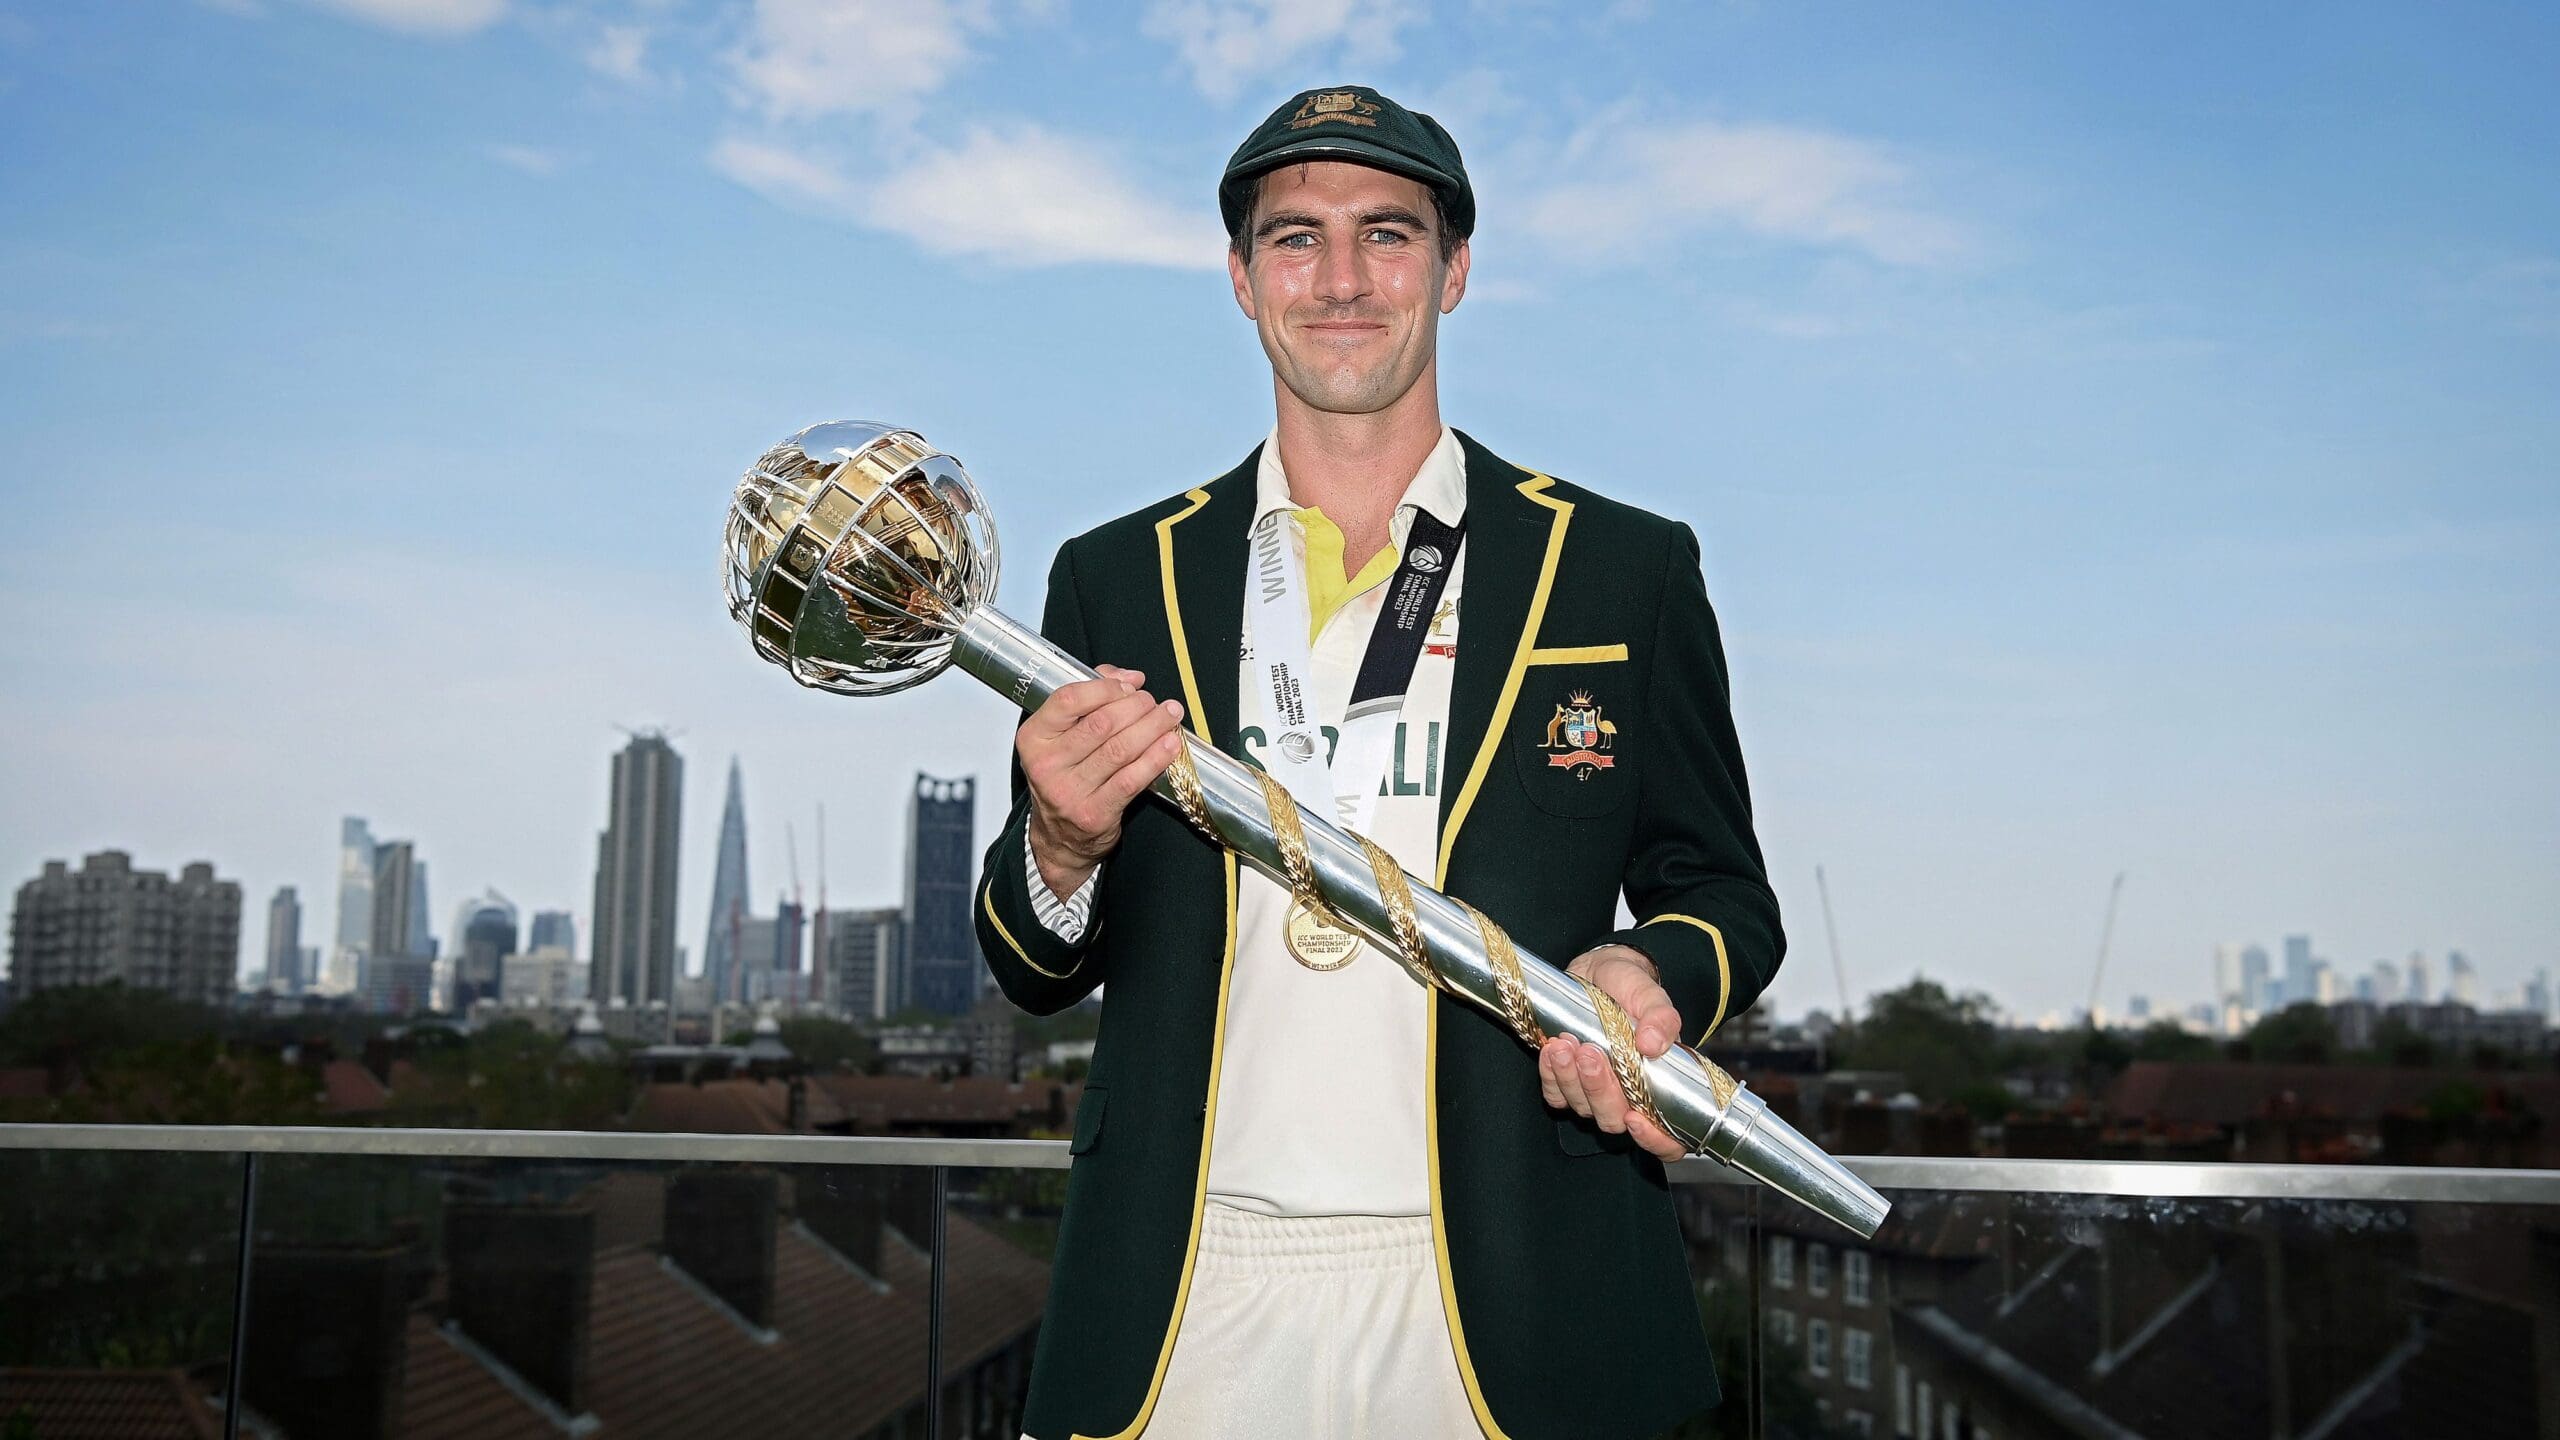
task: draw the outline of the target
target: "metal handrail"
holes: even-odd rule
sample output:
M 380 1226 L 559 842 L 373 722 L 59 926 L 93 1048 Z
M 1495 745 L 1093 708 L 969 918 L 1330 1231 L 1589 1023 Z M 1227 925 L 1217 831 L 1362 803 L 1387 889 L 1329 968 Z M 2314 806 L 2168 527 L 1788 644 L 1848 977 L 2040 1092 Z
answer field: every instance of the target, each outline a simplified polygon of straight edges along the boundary
M 877 1165 L 996 1169 L 1065 1169 L 1070 1163 L 1067 1141 L 347 1127 L 0 1123 L 0 1150 L 134 1151 L 364 1156 L 436 1159 L 531 1159 L 675 1163 L 704 1161 L 807 1165 Z M 2273 1199 L 2560 1206 L 2560 1171 L 2465 1168 L 1877 1156 L 1841 1158 L 1856 1176 L 1878 1189 L 2198 1199 Z M 1668 1167 L 1674 1184 L 1743 1184 L 1749 1179 L 1711 1160 L 1691 1159 Z

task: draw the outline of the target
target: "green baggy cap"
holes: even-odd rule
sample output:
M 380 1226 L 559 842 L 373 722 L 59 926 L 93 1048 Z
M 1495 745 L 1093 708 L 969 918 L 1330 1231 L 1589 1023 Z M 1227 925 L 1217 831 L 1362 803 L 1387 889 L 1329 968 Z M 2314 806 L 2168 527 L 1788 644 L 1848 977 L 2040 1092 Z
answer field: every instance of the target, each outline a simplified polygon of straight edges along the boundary
M 1366 86 L 1345 86 L 1305 91 L 1274 111 L 1240 146 L 1229 161 L 1219 184 L 1220 208 L 1231 239 L 1244 224 L 1258 176 L 1286 164 L 1330 158 L 1369 166 L 1418 180 L 1438 193 L 1450 229 L 1462 240 L 1471 234 L 1475 220 L 1475 202 L 1458 148 L 1445 129 L 1428 115 L 1413 112 Z

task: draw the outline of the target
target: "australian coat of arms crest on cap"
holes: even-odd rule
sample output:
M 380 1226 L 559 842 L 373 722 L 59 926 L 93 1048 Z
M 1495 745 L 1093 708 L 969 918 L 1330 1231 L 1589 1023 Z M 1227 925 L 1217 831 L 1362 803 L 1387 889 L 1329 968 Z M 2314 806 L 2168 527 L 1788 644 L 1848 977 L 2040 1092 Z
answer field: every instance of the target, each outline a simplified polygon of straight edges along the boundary
M 1306 129 L 1322 123 L 1335 122 L 1362 127 L 1374 127 L 1378 123 L 1375 117 L 1381 108 L 1378 104 L 1362 100 L 1354 91 L 1321 92 L 1309 96 L 1294 113 L 1288 123 L 1290 129 Z
M 1614 768 L 1615 758 L 1611 753 L 1616 737 L 1616 726 L 1602 716 L 1602 708 L 1588 691 L 1575 691 L 1557 706 L 1539 748 L 1548 751 L 1548 766 L 1568 770 L 1579 781 L 1587 781 L 1596 771 Z

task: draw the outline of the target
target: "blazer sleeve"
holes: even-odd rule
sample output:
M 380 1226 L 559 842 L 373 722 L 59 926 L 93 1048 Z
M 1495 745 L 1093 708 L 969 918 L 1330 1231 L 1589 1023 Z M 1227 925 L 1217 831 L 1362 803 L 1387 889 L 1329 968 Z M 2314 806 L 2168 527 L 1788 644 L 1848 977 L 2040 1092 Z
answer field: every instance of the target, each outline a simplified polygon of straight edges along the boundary
M 1680 524 L 1666 556 L 1647 699 L 1649 729 L 1656 738 L 1645 760 L 1635 832 L 1622 882 L 1636 925 L 1603 938 L 1641 951 L 1654 962 L 1693 1042 L 1702 1043 L 1729 1018 L 1750 1006 L 1774 976 L 1785 948 L 1778 907 L 1755 834 L 1745 771 L 1731 711 L 1729 678 L 1718 625 L 1703 584 L 1698 543 L 1690 527 Z
M 1017 755 L 1010 769 L 1011 803 L 1008 818 L 983 858 L 973 915 L 978 943 L 1002 992 L 1016 1005 L 1033 1014 L 1051 1014 L 1079 1002 L 1101 983 L 1103 966 L 1095 954 L 1099 909 L 1077 942 L 1064 941 L 1042 923 L 1031 899 L 1025 858 L 1031 798 Z M 1040 633 L 1069 654 L 1092 663 L 1075 576 L 1072 546 L 1062 547 L 1051 570 Z

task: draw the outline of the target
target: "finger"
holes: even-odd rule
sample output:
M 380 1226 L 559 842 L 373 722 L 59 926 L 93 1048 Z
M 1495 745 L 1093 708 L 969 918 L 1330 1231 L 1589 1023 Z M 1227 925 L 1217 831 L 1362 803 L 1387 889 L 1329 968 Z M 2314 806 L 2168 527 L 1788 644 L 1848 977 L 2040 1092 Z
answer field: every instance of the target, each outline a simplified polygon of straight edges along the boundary
M 1096 792 L 1104 790 L 1122 769 L 1140 758 L 1177 725 L 1178 705 L 1173 701 L 1154 702 L 1131 713 L 1129 705 L 1147 695 L 1141 690 L 1097 715 L 1123 721 L 1074 768 L 1075 779 L 1082 788 Z
M 1670 1137 L 1667 1131 L 1640 1111 L 1630 1111 L 1627 1123 L 1627 1133 L 1639 1146 L 1659 1159 L 1669 1161 L 1682 1158 L 1687 1154 L 1686 1147 Z
M 1144 686 L 1144 671 L 1105 664 L 1096 666 L 1097 673 L 1107 678 L 1123 681 L 1132 688 Z
M 1104 782 L 1096 794 L 1103 804 L 1122 810 L 1154 782 L 1181 752 L 1184 741 L 1177 726 L 1169 728 L 1135 758 Z
M 1538 1056 L 1538 1070 L 1541 1093 L 1545 1104 L 1552 1109 L 1565 1109 L 1567 1103 L 1558 1079 L 1559 1061 L 1555 1045 L 1541 1046 Z
M 1107 704 L 1131 693 L 1136 687 L 1134 683 L 1107 676 L 1099 679 L 1073 682 L 1058 689 L 1035 711 L 1026 724 L 1037 727 L 1042 735 L 1053 736 L 1065 733 L 1089 714 Z
M 1605 1053 L 1599 1046 L 1586 1044 L 1581 1047 L 1577 1067 L 1583 1088 L 1588 1098 L 1591 1116 L 1600 1129 L 1609 1133 L 1624 1132 L 1627 1107 L 1626 1097 L 1611 1072 Z
M 1099 708 L 1087 712 L 1069 728 L 1039 743 L 1040 756 L 1051 772 L 1069 771 L 1069 782 L 1080 793 L 1091 790 L 1129 758 L 1126 754 L 1107 764 L 1091 764 L 1097 752 L 1122 731 L 1155 710 L 1157 702 L 1144 689 L 1123 693 Z
M 1659 1058 L 1680 1035 L 1679 1015 L 1666 990 L 1638 963 L 1629 961 L 1607 967 L 1600 987 L 1626 1011 L 1635 1026 L 1638 1051 L 1647 1058 Z
M 1580 1117 L 1590 1118 L 1593 1113 L 1589 1094 L 1579 1067 L 1579 1044 L 1568 1038 L 1561 1040 L 1555 1074 L 1565 1105 Z

